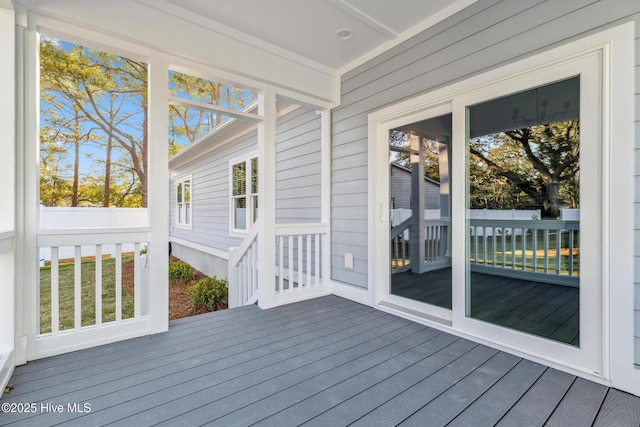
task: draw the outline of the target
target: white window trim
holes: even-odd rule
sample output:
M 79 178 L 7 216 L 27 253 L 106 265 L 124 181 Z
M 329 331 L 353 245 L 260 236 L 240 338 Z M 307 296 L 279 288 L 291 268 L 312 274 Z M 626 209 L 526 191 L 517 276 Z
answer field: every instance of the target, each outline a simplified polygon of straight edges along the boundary
M 640 393 L 640 371 L 633 368 L 633 229 L 633 172 L 634 120 L 633 75 L 634 23 L 627 23 L 605 30 L 516 62 L 374 112 L 369 115 L 369 234 L 371 238 L 369 245 L 369 298 L 382 309 L 465 336 L 555 367 L 634 393 Z M 593 373 L 556 359 L 517 350 L 509 343 L 486 339 L 443 323 L 380 305 L 383 291 L 376 278 L 386 274 L 385 265 L 387 258 L 375 247 L 385 241 L 388 231 L 383 227 L 389 206 L 384 171 L 387 166 L 386 138 L 385 130 L 410 121 L 412 116 L 419 118 L 424 110 L 444 105 L 456 99 L 500 81 L 519 76 L 595 52 L 602 54 L 602 132 L 605 146 L 603 162 L 604 191 L 602 213 L 602 275 L 603 283 L 601 297 L 602 333 L 602 369 Z M 375 148 L 384 147 L 384 151 Z
M 251 171 L 251 160 L 258 157 L 258 151 L 256 150 L 229 160 L 228 165 L 228 176 L 229 178 L 228 185 L 229 221 L 229 235 L 231 236 L 243 238 L 247 235 L 253 223 L 253 193 L 250 192 L 251 186 L 251 173 L 246 173 L 246 184 L 247 194 L 244 196 L 247 198 L 246 219 L 247 229 L 236 229 L 234 226 L 233 181 L 233 166 L 240 163 L 246 163 L 247 171 Z M 260 163 L 258 160 L 258 168 L 260 168 Z M 255 193 L 256 197 L 259 193 Z M 258 187 L 260 184 L 258 181 Z
M 175 187 L 176 189 L 176 197 L 174 200 L 176 210 L 176 214 L 175 218 L 176 228 L 185 229 L 192 229 L 193 198 L 193 186 L 192 175 L 188 175 L 183 177 L 176 181 Z M 190 196 L 189 203 L 190 207 L 188 215 L 188 223 L 182 222 L 178 222 L 180 217 L 184 218 L 185 216 L 184 208 L 185 202 L 179 203 L 177 199 L 178 195 L 177 190 L 179 185 L 184 183 L 189 181 L 189 188 Z M 182 215 L 180 215 L 180 210 L 183 210 Z M 184 189 L 183 192 L 184 195 Z

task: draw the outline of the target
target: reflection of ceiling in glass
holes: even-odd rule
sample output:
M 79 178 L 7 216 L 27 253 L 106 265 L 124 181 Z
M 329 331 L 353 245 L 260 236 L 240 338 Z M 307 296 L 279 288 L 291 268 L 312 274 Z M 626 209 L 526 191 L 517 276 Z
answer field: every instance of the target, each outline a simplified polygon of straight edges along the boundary
M 468 107 L 470 127 L 469 134 L 470 138 L 521 128 L 579 118 L 580 98 L 580 77 L 574 77 L 569 79 L 524 91 L 478 104 Z
M 414 134 L 434 140 L 442 141 L 449 141 L 451 137 L 452 119 L 452 114 L 447 114 L 445 115 L 431 118 L 410 124 L 401 126 L 393 130 L 409 134 Z

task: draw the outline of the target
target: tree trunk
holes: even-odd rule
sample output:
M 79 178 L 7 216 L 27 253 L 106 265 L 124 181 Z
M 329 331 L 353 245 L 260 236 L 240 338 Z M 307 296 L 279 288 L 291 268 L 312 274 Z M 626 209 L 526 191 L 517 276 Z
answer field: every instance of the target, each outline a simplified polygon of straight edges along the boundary
M 107 139 L 106 155 L 105 166 L 104 193 L 103 200 L 103 207 L 109 207 L 110 203 L 110 187 L 111 165 L 111 157 L 113 145 L 112 137 L 110 134 Z
M 74 158 L 74 162 L 73 185 L 73 190 L 71 206 L 74 207 L 78 207 L 79 179 L 79 173 L 80 151 L 80 142 L 76 139 L 74 142 L 74 147 L 75 151 Z
M 544 202 L 545 217 L 555 218 L 559 218 L 560 214 L 560 205 L 559 192 L 560 182 L 554 180 L 546 184 L 547 190 L 547 196 Z

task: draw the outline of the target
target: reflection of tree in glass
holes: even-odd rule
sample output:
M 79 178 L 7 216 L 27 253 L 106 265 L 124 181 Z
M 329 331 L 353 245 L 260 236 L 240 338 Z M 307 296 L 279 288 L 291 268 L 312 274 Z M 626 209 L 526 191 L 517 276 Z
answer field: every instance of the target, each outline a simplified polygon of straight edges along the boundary
M 422 144 L 424 163 L 424 172 L 426 177 L 438 182 L 440 182 L 439 161 L 439 143 L 433 139 L 423 138 Z M 393 130 L 389 134 L 389 144 L 393 147 L 409 148 L 409 143 L 408 134 Z M 410 168 L 410 157 L 408 153 L 390 151 L 390 162 L 394 162 L 402 166 Z
M 471 155 L 469 161 L 470 200 L 472 208 L 498 208 L 503 209 L 537 207 L 542 209 L 544 218 L 558 218 L 560 207 L 579 208 L 579 120 L 569 120 L 545 125 L 533 126 L 475 138 L 469 141 L 468 148 Z

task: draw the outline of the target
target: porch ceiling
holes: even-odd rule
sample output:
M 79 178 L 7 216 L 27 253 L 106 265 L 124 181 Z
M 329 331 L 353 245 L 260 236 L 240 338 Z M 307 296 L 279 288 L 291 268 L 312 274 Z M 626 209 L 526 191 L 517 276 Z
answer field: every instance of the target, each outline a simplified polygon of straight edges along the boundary
M 163 8 L 168 3 L 179 7 L 171 12 L 183 19 L 194 13 L 209 19 L 211 28 L 219 28 L 220 24 L 240 32 L 237 36 L 250 43 L 260 40 L 333 69 L 341 69 L 362 56 L 388 42 L 401 38 L 414 27 L 426 21 L 433 24 L 474 1 L 462 0 L 404 0 L 396 2 L 363 0 L 276 0 L 272 1 L 254 0 L 232 1 L 224 0 L 166 0 L 165 5 L 161 1 L 157 7 Z M 344 42 L 336 36 L 337 30 L 351 29 L 353 36 Z
M 229 1 L 225 0 L 113 0 L 106 2 L 99 0 L 15 0 L 17 7 L 75 24 L 171 53 L 244 74 L 251 70 L 259 75 L 249 73 L 245 75 L 273 81 L 272 71 L 279 71 L 283 76 L 300 74 L 300 70 L 290 69 L 298 67 L 313 70 L 334 79 L 344 72 L 454 14 L 478 0 L 405 0 L 394 2 L 379 0 L 273 0 L 266 2 L 262 0 Z M 347 40 L 339 40 L 338 30 L 349 29 L 353 35 Z M 205 49 L 212 53 L 208 56 L 204 53 L 199 57 L 191 53 Z M 333 99 L 334 94 L 324 99 Z M 213 63 L 222 59 L 224 63 Z

